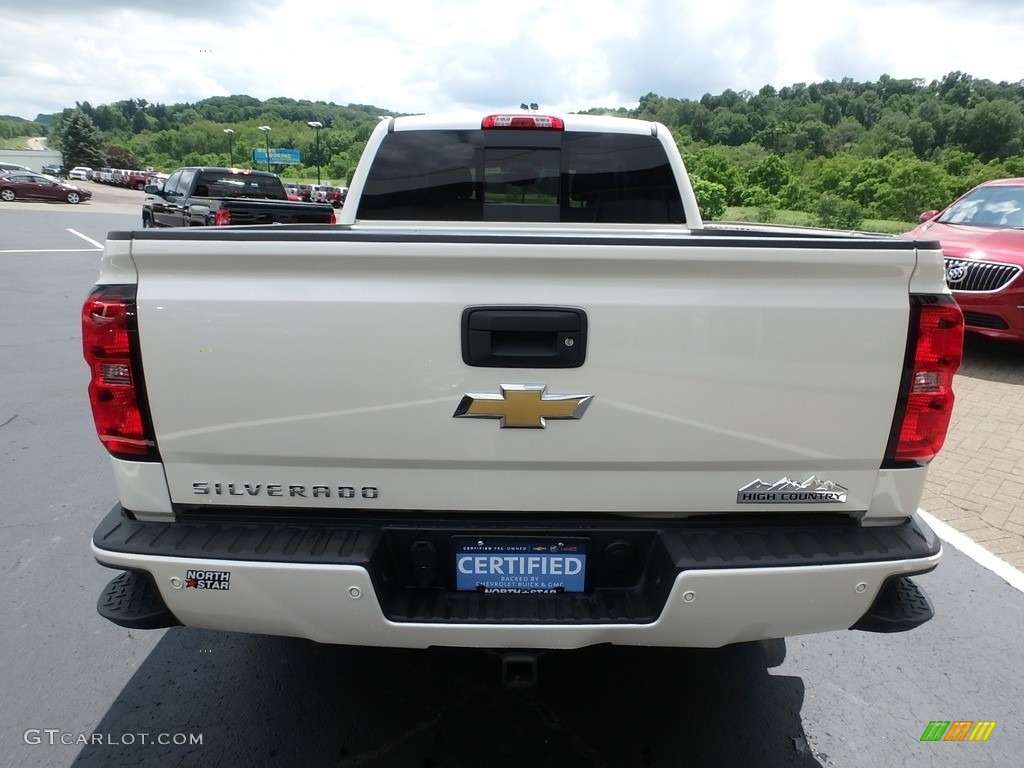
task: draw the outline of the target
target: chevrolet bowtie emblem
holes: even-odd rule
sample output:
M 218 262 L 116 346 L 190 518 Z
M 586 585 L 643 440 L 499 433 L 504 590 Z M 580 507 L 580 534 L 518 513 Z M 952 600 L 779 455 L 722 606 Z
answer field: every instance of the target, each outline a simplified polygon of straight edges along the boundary
M 508 384 L 500 386 L 501 394 L 465 394 L 453 416 L 459 417 L 500 419 L 500 428 L 545 428 L 547 419 L 580 419 L 594 396 L 587 395 L 546 394 L 546 384 Z

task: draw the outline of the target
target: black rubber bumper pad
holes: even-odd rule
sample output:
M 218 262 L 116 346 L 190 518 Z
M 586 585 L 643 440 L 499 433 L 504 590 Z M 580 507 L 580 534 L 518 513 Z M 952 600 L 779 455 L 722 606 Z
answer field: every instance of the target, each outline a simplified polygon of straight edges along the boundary
M 888 580 L 880 591 L 871 608 L 851 629 L 864 631 L 886 633 L 909 631 L 929 621 L 934 615 L 934 608 L 924 591 L 908 577 L 893 577 Z
M 149 573 L 123 572 L 113 579 L 102 592 L 97 605 L 98 613 L 104 618 L 120 626 L 132 629 L 155 629 L 179 626 L 180 623 L 169 610 L 160 595 Z

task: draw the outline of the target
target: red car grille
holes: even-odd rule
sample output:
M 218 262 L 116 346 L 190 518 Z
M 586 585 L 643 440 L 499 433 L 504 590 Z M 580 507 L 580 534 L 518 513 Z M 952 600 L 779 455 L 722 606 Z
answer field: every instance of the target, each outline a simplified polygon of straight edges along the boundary
M 946 258 L 945 262 L 947 283 L 951 290 L 959 292 L 993 292 L 1002 289 L 1021 273 L 1022 269 L 1020 266 L 951 258 Z

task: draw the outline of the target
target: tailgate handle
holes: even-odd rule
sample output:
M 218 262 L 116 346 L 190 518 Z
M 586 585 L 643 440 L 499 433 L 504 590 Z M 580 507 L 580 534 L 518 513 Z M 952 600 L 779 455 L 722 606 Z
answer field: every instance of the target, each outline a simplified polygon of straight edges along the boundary
M 587 316 L 583 309 L 555 307 L 469 307 L 464 310 L 462 317 L 462 348 L 463 360 L 467 365 L 482 367 L 534 368 L 573 368 L 583 365 L 586 352 Z

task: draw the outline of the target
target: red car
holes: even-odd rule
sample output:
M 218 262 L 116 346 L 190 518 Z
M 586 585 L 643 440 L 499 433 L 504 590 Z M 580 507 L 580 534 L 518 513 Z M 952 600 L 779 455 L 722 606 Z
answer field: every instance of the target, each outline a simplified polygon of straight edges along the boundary
M 81 201 L 90 199 L 92 195 L 91 191 L 36 173 L 22 173 L 14 172 L 0 175 L 0 200 L 11 202 L 18 198 L 32 198 L 64 201 L 75 204 Z
M 927 211 L 920 216 L 921 224 L 903 236 L 924 240 L 938 240 L 945 256 L 946 280 L 964 314 L 966 330 L 1000 339 L 1024 341 L 1024 200 L 1024 178 L 1011 178 L 987 182 L 972 189 L 942 211 Z
M 142 191 L 147 183 L 148 172 L 139 170 L 126 170 L 123 176 L 123 185 L 129 188 Z

